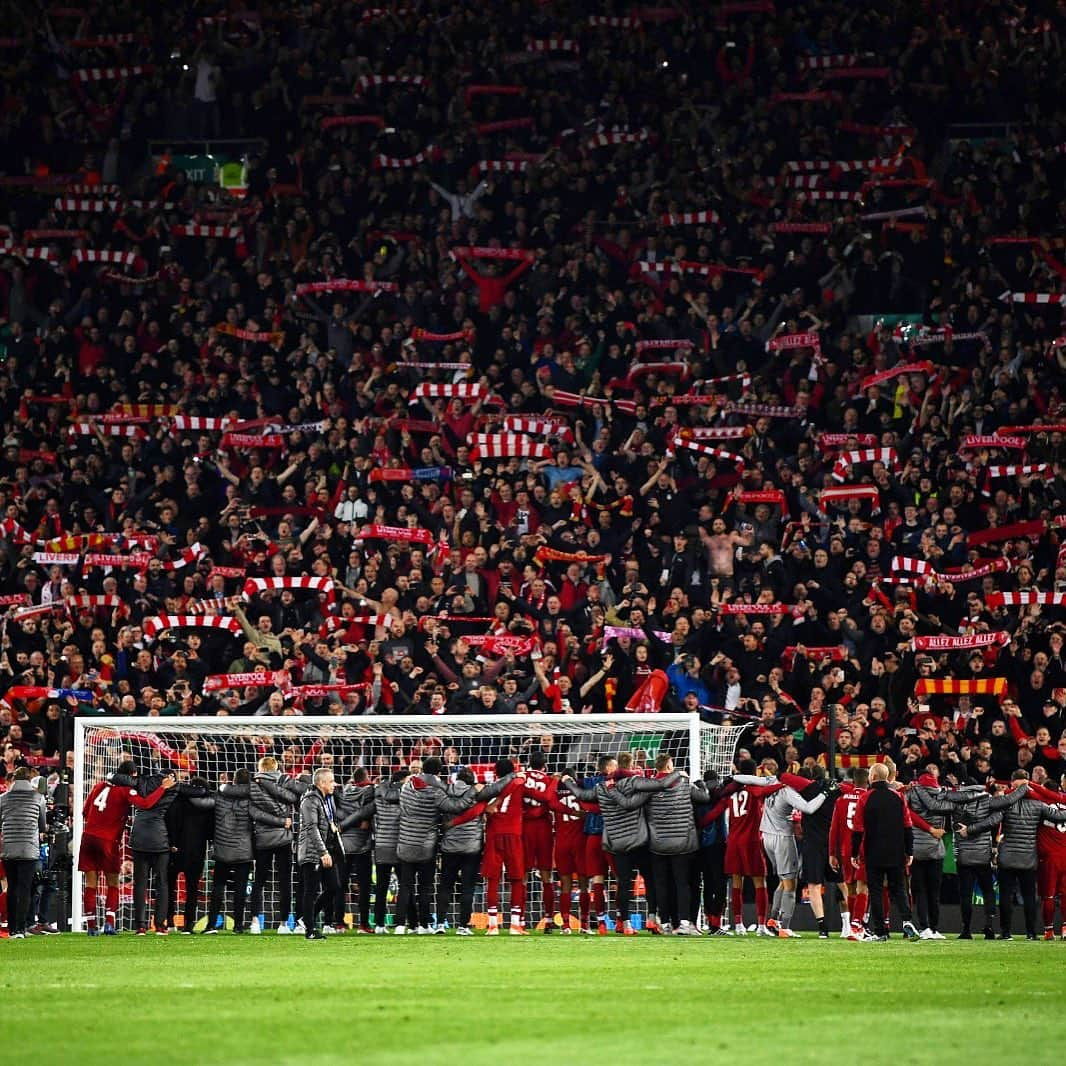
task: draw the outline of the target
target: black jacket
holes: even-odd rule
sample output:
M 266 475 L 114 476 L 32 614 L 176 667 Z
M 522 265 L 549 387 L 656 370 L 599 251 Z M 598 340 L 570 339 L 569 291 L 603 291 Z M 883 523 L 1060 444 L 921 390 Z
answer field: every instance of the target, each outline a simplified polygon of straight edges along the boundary
M 859 806 L 856 815 L 856 825 L 853 835 L 853 855 L 863 854 L 867 867 L 902 867 L 913 852 L 913 834 L 908 822 L 905 802 L 901 794 L 892 790 L 887 782 L 879 781 L 872 784 Z M 865 846 L 864 852 L 859 851 Z

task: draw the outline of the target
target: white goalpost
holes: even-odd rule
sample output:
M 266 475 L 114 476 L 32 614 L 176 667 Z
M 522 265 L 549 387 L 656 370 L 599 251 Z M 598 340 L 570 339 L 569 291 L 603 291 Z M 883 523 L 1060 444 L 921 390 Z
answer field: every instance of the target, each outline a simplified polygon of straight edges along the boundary
M 181 782 L 198 776 L 213 790 L 230 781 L 238 770 L 254 771 L 261 756 L 274 755 L 282 772 L 294 778 L 328 765 L 342 786 L 358 768 L 364 768 L 375 782 L 416 760 L 435 755 L 444 760 L 446 777 L 466 765 L 484 781 L 491 778 L 494 761 L 505 756 L 524 766 L 534 750 L 543 752 L 549 773 L 570 769 L 586 775 L 593 773 L 600 755 L 630 753 L 637 768 L 653 768 L 656 756 L 667 752 L 694 780 L 713 770 L 723 777 L 730 772 L 739 738 L 747 726 L 709 726 L 694 714 L 621 714 L 568 716 L 417 716 L 200 718 L 88 717 L 75 719 L 73 820 L 75 868 L 81 843 L 84 801 L 95 783 L 115 771 L 122 760 L 133 759 L 142 777 L 175 773 Z M 119 929 L 132 929 L 131 877 L 124 862 L 121 886 Z M 82 875 L 74 869 L 72 899 L 72 931 L 83 932 Z M 199 895 L 198 914 L 204 915 L 210 891 L 212 862 L 209 854 Z M 277 884 L 270 883 L 265 891 L 263 911 L 271 912 L 277 898 Z M 534 920 L 538 919 L 538 893 L 530 893 L 530 907 Z M 130 857 L 124 840 L 123 859 Z

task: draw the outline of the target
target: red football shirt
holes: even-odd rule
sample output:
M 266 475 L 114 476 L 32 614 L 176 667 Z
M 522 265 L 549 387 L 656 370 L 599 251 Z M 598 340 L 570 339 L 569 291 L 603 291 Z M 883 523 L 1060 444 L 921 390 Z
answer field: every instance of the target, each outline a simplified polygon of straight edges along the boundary
M 728 797 L 726 808 L 729 816 L 728 836 L 732 847 L 751 846 L 761 846 L 760 826 L 763 807 L 763 796 L 759 790 L 745 787 Z
M 547 804 L 555 815 L 556 847 L 560 853 L 584 848 L 586 836 L 584 829 L 586 814 L 577 798 L 565 789 L 559 789 L 557 780 L 553 780 L 547 799 Z
M 541 770 L 524 770 L 525 781 L 523 805 L 523 819 L 528 820 L 542 820 L 551 818 L 545 801 L 551 789 L 554 779 L 547 773 Z
M 83 807 L 83 834 L 103 839 L 117 844 L 125 829 L 131 806 L 146 809 L 154 807 L 165 791 L 161 786 L 147 797 L 141 797 L 136 789 L 117 785 L 103 779 L 95 785 L 89 794 Z
M 1045 863 L 1050 862 L 1058 866 L 1066 866 L 1066 823 L 1058 824 L 1042 821 L 1038 827 L 1037 836 L 1037 847 L 1039 860 Z M 1057 810 L 1066 810 L 1066 803 L 1048 804 Z
M 851 866 L 852 852 L 852 833 L 856 827 L 856 815 L 861 800 L 866 790 L 857 788 L 852 791 L 839 797 L 835 803 L 830 831 L 830 854 L 838 858 L 842 869 L 846 870 Z
M 521 837 L 525 786 L 525 776 L 519 773 L 490 804 L 490 808 L 487 812 L 487 834 L 495 837 L 512 835 Z

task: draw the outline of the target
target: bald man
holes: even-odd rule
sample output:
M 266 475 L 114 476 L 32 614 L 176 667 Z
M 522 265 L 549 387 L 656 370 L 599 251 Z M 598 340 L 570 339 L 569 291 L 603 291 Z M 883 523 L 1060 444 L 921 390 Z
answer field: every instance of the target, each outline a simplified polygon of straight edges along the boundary
M 870 787 L 857 805 L 853 832 L 852 855 L 864 857 L 869 889 L 872 941 L 885 941 L 889 938 L 884 931 L 883 886 L 887 883 L 889 893 L 902 919 L 904 938 L 917 940 L 919 934 L 912 921 L 911 909 L 905 882 L 905 873 L 913 858 L 913 833 L 907 807 L 901 794 L 891 788 L 889 783 L 890 771 L 886 765 L 878 763 L 870 767 Z

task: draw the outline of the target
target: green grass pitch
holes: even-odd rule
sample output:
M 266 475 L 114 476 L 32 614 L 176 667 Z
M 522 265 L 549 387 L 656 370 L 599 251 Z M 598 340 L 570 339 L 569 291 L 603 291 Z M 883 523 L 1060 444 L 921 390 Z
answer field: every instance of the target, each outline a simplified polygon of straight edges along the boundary
M 301 937 L 210 937 L 54 937 L 0 942 L 0 979 L 8 1049 L 37 1047 L 51 1062 L 184 1064 L 367 1063 L 533 1064 L 658 1063 L 969 1063 L 1061 1063 L 1066 1035 L 1066 943 L 983 942 L 856 944 L 812 937 L 787 942 L 715 938 L 569 938 L 341 937 L 310 944 Z

